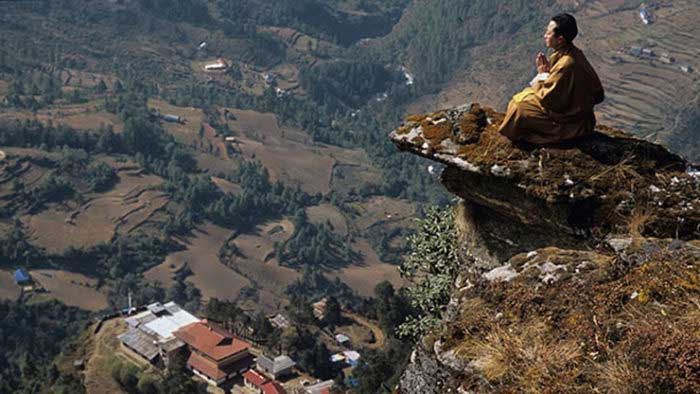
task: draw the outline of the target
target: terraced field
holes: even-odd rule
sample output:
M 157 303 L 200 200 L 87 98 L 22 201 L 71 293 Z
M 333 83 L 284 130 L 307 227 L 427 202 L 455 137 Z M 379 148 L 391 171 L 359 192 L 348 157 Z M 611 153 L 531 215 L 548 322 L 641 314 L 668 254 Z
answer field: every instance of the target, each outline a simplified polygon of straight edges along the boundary
M 610 10 L 605 1 L 592 2 L 580 24 L 590 26 L 584 40 L 588 56 L 596 66 L 607 89 L 605 102 L 598 107 L 600 122 L 613 125 L 658 142 L 664 142 L 669 136 L 665 133 L 673 127 L 678 113 L 700 93 L 697 70 L 700 65 L 700 43 L 697 39 L 700 35 L 700 26 L 697 22 L 700 10 L 696 1 L 673 0 L 660 2 L 661 7 L 654 12 L 656 21 L 649 25 L 642 24 L 636 7 L 629 7 L 636 2 L 624 2 L 622 8 Z M 648 48 L 654 52 L 654 56 L 637 57 L 630 54 L 628 49 L 633 46 Z M 675 63 L 669 65 L 659 60 L 663 52 L 675 58 Z M 696 72 L 687 73 L 681 70 L 681 65 L 690 65 Z
M 219 250 L 231 235 L 231 231 L 210 223 L 206 223 L 197 227 L 191 237 L 178 239 L 187 249 L 168 255 L 163 263 L 147 271 L 144 275 L 147 279 L 159 282 L 167 288 L 172 284 L 172 275 L 179 269 L 185 265 L 190 268 L 193 273 L 187 280 L 200 290 L 204 300 L 214 297 L 224 300 L 232 300 L 236 298 L 243 287 L 251 285 L 249 280 L 220 262 L 218 255 Z
M 69 306 L 73 306 L 90 311 L 99 311 L 107 308 L 108 304 L 106 295 L 96 289 L 97 280 L 81 274 L 71 272 L 55 270 L 43 270 L 30 270 L 29 272 L 33 279 L 41 285 L 48 292 L 33 294 L 31 300 L 33 302 L 39 302 L 51 299 L 56 299 Z
M 70 246 L 79 247 L 86 247 L 109 240 L 116 234 L 127 234 L 140 226 L 156 212 L 163 208 L 169 201 L 165 193 L 154 189 L 162 183 L 162 179 L 156 176 L 141 174 L 141 169 L 127 168 L 118 171 L 120 180 L 112 191 L 95 196 L 74 210 L 67 210 L 57 206 L 34 215 L 24 215 L 22 220 L 33 243 L 53 253 L 60 253 Z

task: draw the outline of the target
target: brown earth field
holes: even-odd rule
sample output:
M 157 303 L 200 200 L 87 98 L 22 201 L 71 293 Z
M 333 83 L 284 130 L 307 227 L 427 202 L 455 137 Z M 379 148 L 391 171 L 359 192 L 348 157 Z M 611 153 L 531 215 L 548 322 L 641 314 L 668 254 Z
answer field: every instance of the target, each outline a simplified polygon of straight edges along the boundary
M 36 293 L 32 295 L 31 302 L 38 302 L 51 299 L 56 299 L 69 306 L 73 306 L 90 311 L 99 311 L 107 308 L 108 304 L 106 295 L 96 289 L 97 279 L 87 277 L 81 274 L 66 271 L 52 270 L 43 270 L 30 270 L 29 272 L 33 279 L 49 292 L 45 293 Z
M 123 131 L 123 123 L 117 115 L 107 112 L 102 109 L 102 103 L 98 101 L 92 101 L 82 104 L 70 104 L 56 105 L 49 108 L 38 111 L 36 115 L 29 111 L 16 109 L 0 111 L 0 119 L 16 119 L 20 120 L 31 119 L 35 119 L 45 124 L 50 122 L 54 125 L 64 124 L 77 130 L 88 131 L 94 131 L 103 126 L 112 126 L 115 132 L 119 133 Z
M 286 127 L 280 127 L 276 115 L 269 113 L 264 113 L 248 110 L 229 110 L 236 116 L 237 120 L 229 122 L 231 129 L 242 132 L 237 141 L 232 147 L 238 154 L 247 159 L 253 158 L 261 161 L 268 169 L 273 179 L 280 179 L 288 184 L 298 185 L 305 191 L 311 193 L 321 192 L 326 193 L 331 189 L 333 181 L 333 167 L 338 164 L 353 165 L 364 168 L 369 177 L 377 177 L 378 171 L 367 165 L 369 161 L 364 152 L 311 142 L 310 137 L 304 132 Z
M 290 268 L 281 266 L 274 256 L 274 242 L 282 243 L 290 238 L 294 231 L 294 226 L 289 220 L 285 219 L 280 221 L 266 223 L 257 227 L 255 232 L 240 234 L 232 240 L 238 251 L 238 255 L 229 263 L 235 270 L 256 283 L 261 289 L 260 300 L 266 309 L 273 309 L 288 297 L 284 293 L 284 289 L 295 280 L 300 277 L 300 273 Z
M 8 82 L 1 80 L 0 81 L 0 95 L 4 95 L 3 96 L 7 94 L 8 86 Z
M 220 158 L 208 153 L 200 152 L 196 152 L 194 155 L 198 168 L 211 174 L 231 174 L 239 167 L 235 161 Z
M 33 243 L 51 252 L 59 253 L 69 246 L 82 247 L 91 246 L 111 239 L 115 233 L 127 234 L 148 220 L 153 213 L 163 208 L 169 201 L 163 192 L 150 189 L 161 184 L 163 179 L 152 175 L 142 175 L 140 169 L 126 168 L 118 171 L 119 181 L 114 188 L 106 193 L 95 196 L 82 205 L 73 210 L 60 210 L 56 205 L 36 215 L 26 215 L 21 218 Z
M 351 150 L 312 142 L 310 137 L 302 131 L 287 127 L 281 127 L 276 116 L 271 113 L 263 113 L 251 110 L 228 109 L 237 120 L 224 119 L 223 112 L 220 121 L 227 122 L 229 128 L 238 134 L 235 142 L 229 142 L 227 146 L 222 135 L 218 135 L 214 129 L 203 123 L 204 115 L 200 109 L 189 107 L 178 107 L 161 100 L 150 99 L 148 103 L 149 108 L 156 108 L 163 114 L 172 114 L 185 118 L 185 124 L 163 122 L 163 127 L 179 141 L 195 148 L 198 152 L 195 156 L 199 166 L 213 174 L 230 173 L 238 167 L 234 159 L 238 158 L 259 160 L 268 170 L 273 181 L 279 179 L 287 184 L 299 186 L 308 193 L 326 193 L 331 190 L 348 190 L 364 183 L 378 183 L 382 180 L 379 171 L 370 165 L 365 153 L 360 150 Z M 205 133 L 199 138 L 199 129 L 203 124 Z
M 211 179 L 212 181 L 222 192 L 234 195 L 240 194 L 242 192 L 242 188 L 240 186 L 225 179 L 212 176 Z
M 348 235 L 348 225 L 347 220 L 341 211 L 336 207 L 328 203 L 324 203 L 319 205 L 307 208 L 306 212 L 309 222 L 315 224 L 322 224 L 329 220 L 335 232 L 341 235 Z
M 357 209 L 358 216 L 353 220 L 353 225 L 359 230 L 367 230 L 372 227 L 380 225 L 389 226 L 393 226 L 410 227 L 414 218 L 416 217 L 416 206 L 408 201 L 387 197 L 380 196 L 378 197 L 373 197 L 367 201 L 352 206 Z
M 147 105 L 149 109 L 157 109 L 163 115 L 169 114 L 179 116 L 184 119 L 184 124 L 167 122 L 163 121 L 162 125 L 165 130 L 176 138 L 178 141 L 187 145 L 192 145 L 198 138 L 198 132 L 204 120 L 204 115 L 201 109 L 190 107 L 180 107 L 172 105 L 163 100 L 155 99 L 149 99 Z
M 18 300 L 21 294 L 21 289 L 14 281 L 13 271 L 5 270 L 0 270 L 0 300 L 7 300 L 14 301 Z
M 379 258 L 367 240 L 363 239 L 359 239 L 352 243 L 352 249 L 362 255 L 362 263 L 346 267 L 342 269 L 329 272 L 325 275 L 331 279 L 338 277 L 349 286 L 361 295 L 366 297 L 373 296 L 374 288 L 377 284 L 385 280 L 389 281 L 396 288 L 402 287 L 407 284 L 404 279 L 400 277 L 397 266 L 381 262 Z
M 236 298 L 243 287 L 251 285 L 249 280 L 220 262 L 218 255 L 219 250 L 231 235 L 231 231 L 210 223 L 206 223 L 197 227 L 194 231 L 193 236 L 185 238 L 176 238 L 188 249 L 168 255 L 163 263 L 146 271 L 144 275 L 147 279 L 161 283 L 165 287 L 169 287 L 173 282 L 172 277 L 175 271 L 186 264 L 194 274 L 186 279 L 200 290 L 205 301 L 213 297 L 224 300 L 232 300 Z

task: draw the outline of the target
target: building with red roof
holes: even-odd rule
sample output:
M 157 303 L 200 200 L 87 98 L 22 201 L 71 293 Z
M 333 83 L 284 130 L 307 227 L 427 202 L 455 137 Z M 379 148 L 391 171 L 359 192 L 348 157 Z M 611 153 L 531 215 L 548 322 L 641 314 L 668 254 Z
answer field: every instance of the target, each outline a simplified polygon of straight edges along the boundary
M 286 391 L 279 382 L 272 380 L 266 376 L 252 369 L 243 373 L 242 375 L 244 379 L 244 385 L 253 391 L 259 394 L 286 394 Z
M 266 383 L 262 386 L 262 390 L 263 394 L 286 394 L 286 390 L 283 388 L 279 382 L 273 380 Z
M 214 323 L 202 320 L 183 327 L 173 333 L 178 338 L 186 344 L 191 352 L 187 362 L 188 368 L 211 384 L 217 386 L 242 373 L 253 365 L 254 357 L 249 353 L 250 344 L 238 338 Z

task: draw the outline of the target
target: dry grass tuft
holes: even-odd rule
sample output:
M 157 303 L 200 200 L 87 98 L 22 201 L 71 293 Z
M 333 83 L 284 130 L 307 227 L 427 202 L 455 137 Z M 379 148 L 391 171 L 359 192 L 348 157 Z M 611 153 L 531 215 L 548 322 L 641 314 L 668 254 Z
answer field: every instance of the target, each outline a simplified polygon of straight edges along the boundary
M 492 384 L 499 386 L 505 385 L 518 387 L 528 393 L 540 393 L 553 385 L 568 384 L 574 385 L 574 380 L 579 371 L 575 366 L 581 359 L 583 355 L 578 344 L 571 340 L 560 340 L 553 336 L 544 323 L 535 322 L 505 329 L 495 324 L 489 333 L 482 339 L 467 340 L 458 350 L 458 354 L 471 360 L 471 366 L 475 367 Z M 567 382 L 563 379 L 573 379 Z
M 644 232 L 644 227 L 651 217 L 651 213 L 647 210 L 643 208 L 638 208 L 633 211 L 629 218 L 628 225 L 628 232 L 634 239 L 641 238 Z
M 593 375 L 598 387 L 599 391 L 610 394 L 634 394 L 638 393 L 639 379 L 639 372 L 634 366 L 627 356 L 621 359 L 613 359 L 601 364 L 595 366 L 595 371 Z

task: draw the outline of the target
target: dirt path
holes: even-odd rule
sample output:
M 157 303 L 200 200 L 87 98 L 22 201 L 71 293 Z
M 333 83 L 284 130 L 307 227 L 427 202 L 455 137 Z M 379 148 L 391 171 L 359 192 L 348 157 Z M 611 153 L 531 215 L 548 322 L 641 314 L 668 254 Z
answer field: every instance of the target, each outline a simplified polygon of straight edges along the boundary
M 126 331 L 126 325 L 120 317 L 112 320 L 105 321 L 100 331 L 93 336 L 93 348 L 86 365 L 84 382 L 87 394 L 119 393 L 123 393 L 118 384 L 111 378 L 111 367 L 116 357 L 116 350 L 119 349 L 119 341 L 116 336 Z
M 362 346 L 369 349 L 379 349 L 384 347 L 386 343 L 386 338 L 382 330 L 379 326 L 363 317 L 356 314 L 347 312 L 343 312 L 342 315 L 347 318 L 354 320 L 355 322 L 368 328 L 372 331 L 375 339 L 375 343 L 363 343 Z

